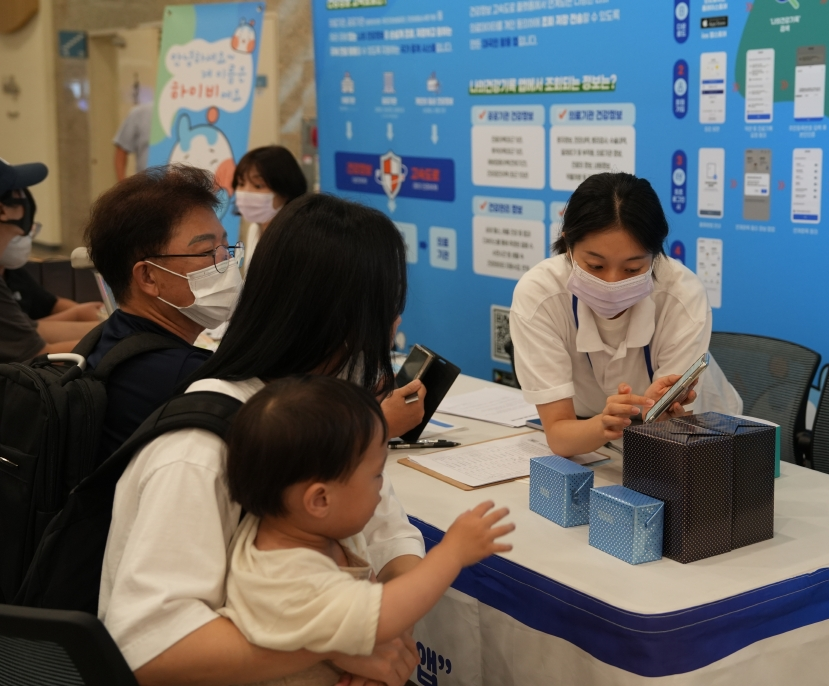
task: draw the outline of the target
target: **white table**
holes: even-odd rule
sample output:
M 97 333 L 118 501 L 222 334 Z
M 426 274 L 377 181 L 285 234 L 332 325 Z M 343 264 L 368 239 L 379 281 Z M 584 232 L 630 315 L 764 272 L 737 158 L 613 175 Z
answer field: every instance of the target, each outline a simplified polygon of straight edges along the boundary
M 438 606 L 415 628 L 423 663 L 414 681 L 425 686 L 567 684 L 829 684 L 829 476 L 784 463 L 775 494 L 775 537 L 771 540 L 686 565 L 667 559 L 634 567 L 588 545 L 588 526 L 564 529 L 528 510 L 528 483 L 519 481 L 466 492 L 396 462 L 403 454 L 391 452 L 385 471 L 408 514 L 422 530 L 428 546 L 435 543 L 459 513 L 488 498 L 509 507 L 517 529 L 510 539 L 514 550 L 465 570 Z M 436 417 L 469 430 L 445 435 L 466 445 L 524 431 L 446 415 Z M 595 468 L 595 486 L 621 483 L 621 456 Z M 457 394 L 488 386 L 488 382 L 461 375 L 450 393 Z

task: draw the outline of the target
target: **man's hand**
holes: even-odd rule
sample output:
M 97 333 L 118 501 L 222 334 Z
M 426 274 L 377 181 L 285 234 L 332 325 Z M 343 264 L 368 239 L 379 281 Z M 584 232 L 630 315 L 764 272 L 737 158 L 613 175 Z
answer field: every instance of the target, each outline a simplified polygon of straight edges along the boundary
M 403 387 L 396 390 L 380 403 L 389 428 L 389 438 L 398 437 L 418 425 L 422 420 L 425 412 L 424 401 L 426 394 L 426 388 L 420 380 L 415 380 Z M 418 396 L 416 401 L 407 403 L 404 399 L 415 394 Z
M 352 686 L 404 686 L 418 663 L 419 659 L 415 642 L 407 633 L 400 637 L 386 643 L 376 646 L 371 656 L 351 656 L 341 655 L 332 660 L 336 666 L 352 675 L 350 682 L 340 682 L 341 684 L 348 683 Z

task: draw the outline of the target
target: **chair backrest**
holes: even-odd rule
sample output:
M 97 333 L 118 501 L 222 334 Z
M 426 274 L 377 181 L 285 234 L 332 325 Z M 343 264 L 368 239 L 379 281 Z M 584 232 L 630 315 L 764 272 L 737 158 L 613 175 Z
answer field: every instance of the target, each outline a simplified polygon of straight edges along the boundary
M 796 443 L 797 433 L 805 428 L 805 414 L 809 390 L 820 361 L 820 356 L 817 352 L 797 344 L 782 340 L 749 334 L 718 332 L 712 332 L 709 350 L 729 381 L 735 388 L 743 400 L 743 414 L 760 418 L 779 424 L 781 428 L 781 460 L 792 463 L 802 463 Z
M 811 446 L 810 455 L 813 469 L 829 474 L 829 389 L 824 381 L 817 408 L 811 433 Z
M 88 613 L 39 609 L 0 605 L 0 685 L 9 686 L 137 686 L 137 681 L 111 637 L 98 619 Z

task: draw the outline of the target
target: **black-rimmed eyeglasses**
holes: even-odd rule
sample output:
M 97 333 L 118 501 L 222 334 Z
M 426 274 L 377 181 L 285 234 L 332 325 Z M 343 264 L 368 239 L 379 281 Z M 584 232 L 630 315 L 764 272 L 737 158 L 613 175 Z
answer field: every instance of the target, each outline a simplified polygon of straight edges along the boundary
M 220 245 L 213 249 L 202 253 L 194 254 L 172 254 L 150 255 L 144 257 L 143 260 L 172 257 L 197 258 L 202 258 L 212 256 L 214 261 L 214 266 L 219 273 L 224 273 L 227 269 L 229 259 L 234 258 L 240 268 L 244 258 L 244 246 L 241 241 L 232 246 Z

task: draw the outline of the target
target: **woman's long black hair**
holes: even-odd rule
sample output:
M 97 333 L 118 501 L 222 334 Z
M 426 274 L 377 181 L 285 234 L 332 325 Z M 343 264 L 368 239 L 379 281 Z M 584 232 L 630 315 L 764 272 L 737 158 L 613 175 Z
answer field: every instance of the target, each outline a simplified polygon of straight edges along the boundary
M 250 266 L 240 299 L 218 350 L 189 381 L 207 378 L 242 380 L 254 377 L 270 380 L 290 375 L 322 371 L 332 376 L 346 372 L 348 378 L 379 395 L 388 395 L 395 385 L 390 356 L 392 327 L 405 306 L 407 281 L 404 240 L 392 221 L 379 211 L 329 195 L 319 194 L 298 198 L 276 216 L 263 235 Z

